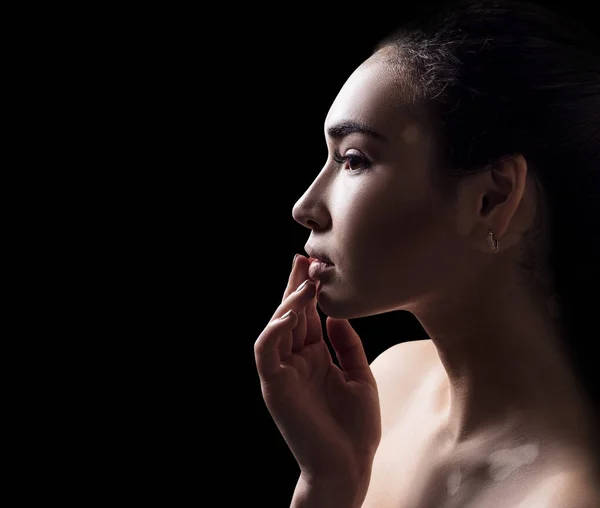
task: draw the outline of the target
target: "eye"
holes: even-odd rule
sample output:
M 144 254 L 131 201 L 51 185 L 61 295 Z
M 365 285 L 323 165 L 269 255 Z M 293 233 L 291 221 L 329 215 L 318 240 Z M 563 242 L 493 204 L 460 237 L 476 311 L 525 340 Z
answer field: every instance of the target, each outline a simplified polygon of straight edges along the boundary
M 342 164 L 348 169 L 353 172 L 359 172 L 367 169 L 371 167 L 371 164 L 368 158 L 363 155 L 359 153 L 346 153 L 343 157 L 339 152 L 335 151 L 333 156 L 333 160 L 337 163 Z

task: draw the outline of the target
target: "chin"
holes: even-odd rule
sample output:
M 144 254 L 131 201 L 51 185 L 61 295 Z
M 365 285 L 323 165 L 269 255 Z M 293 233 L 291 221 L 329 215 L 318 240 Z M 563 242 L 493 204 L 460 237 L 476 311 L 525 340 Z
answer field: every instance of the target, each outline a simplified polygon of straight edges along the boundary
M 339 287 L 324 285 L 319 288 L 317 299 L 317 303 L 319 308 L 326 316 L 338 319 L 355 319 L 375 316 L 398 311 L 407 311 L 412 313 L 411 309 L 414 305 L 414 299 L 395 295 L 377 300 L 376 295 L 383 296 L 374 287 L 360 289 L 356 289 L 351 291 L 340 291 Z
M 355 300 L 346 300 L 342 298 L 335 298 L 328 295 L 326 290 L 319 293 L 317 301 L 319 309 L 328 317 L 339 319 L 355 319 L 372 316 L 383 313 L 388 311 L 379 311 L 366 308 L 362 302 Z

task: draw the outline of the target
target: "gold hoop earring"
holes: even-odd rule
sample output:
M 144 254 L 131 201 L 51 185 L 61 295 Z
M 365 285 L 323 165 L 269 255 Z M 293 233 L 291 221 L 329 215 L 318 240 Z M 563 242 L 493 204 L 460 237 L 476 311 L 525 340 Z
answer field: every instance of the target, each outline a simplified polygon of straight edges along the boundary
M 488 242 L 491 248 L 492 252 L 496 253 L 499 252 L 498 240 L 495 236 L 493 232 L 490 230 L 488 234 Z

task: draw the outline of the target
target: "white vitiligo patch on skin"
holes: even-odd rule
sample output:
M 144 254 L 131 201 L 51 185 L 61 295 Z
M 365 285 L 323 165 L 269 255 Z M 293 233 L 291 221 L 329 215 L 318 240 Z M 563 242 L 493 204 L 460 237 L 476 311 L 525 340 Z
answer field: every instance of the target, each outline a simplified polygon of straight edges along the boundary
M 531 443 L 512 448 L 501 449 L 491 453 L 489 460 L 489 473 L 491 478 L 496 482 L 504 480 L 511 474 L 521 467 L 533 463 L 539 455 L 539 445 L 535 443 Z M 455 470 L 447 477 L 447 490 L 450 496 L 454 496 L 458 491 L 461 485 L 463 478 L 461 471 Z
M 462 479 L 462 475 L 460 471 L 453 471 L 449 476 L 447 480 L 447 489 L 450 496 L 454 496 L 458 492 Z
M 522 466 L 533 463 L 539 455 L 539 444 L 532 443 L 509 449 L 503 449 L 495 451 L 490 456 L 490 464 L 489 471 L 490 477 L 496 481 L 502 481 L 515 471 Z

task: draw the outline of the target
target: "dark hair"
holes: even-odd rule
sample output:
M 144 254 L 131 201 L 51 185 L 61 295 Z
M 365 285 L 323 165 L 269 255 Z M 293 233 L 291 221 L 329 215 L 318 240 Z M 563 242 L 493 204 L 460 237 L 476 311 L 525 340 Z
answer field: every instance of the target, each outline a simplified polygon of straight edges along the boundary
M 467 174 L 487 171 L 496 160 L 514 154 L 523 154 L 537 185 L 541 186 L 547 205 L 549 237 L 537 242 L 535 232 L 531 237 L 531 254 L 522 264 L 538 283 L 543 284 L 558 310 L 555 318 L 564 339 L 565 352 L 570 358 L 583 392 L 588 395 L 594 415 L 598 421 L 600 368 L 595 353 L 600 337 L 600 114 L 600 53 L 598 39 L 577 23 L 536 4 L 510 0 L 485 0 L 455 3 L 430 20 L 415 19 L 380 42 L 375 50 L 387 58 L 397 71 L 407 97 L 407 105 L 431 125 L 436 124 L 440 134 L 440 159 L 451 182 Z M 538 275 L 540 262 L 549 275 L 549 281 Z

